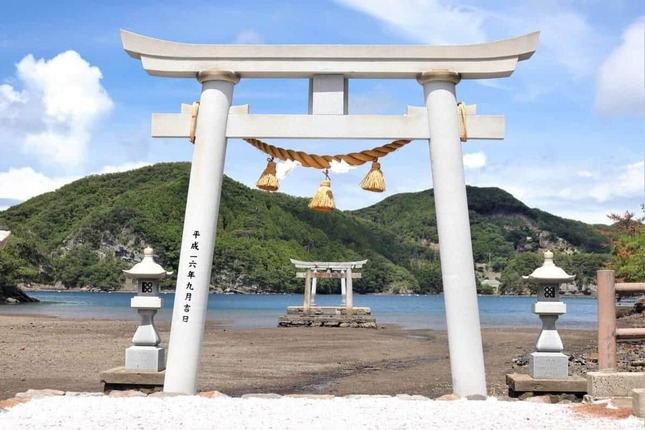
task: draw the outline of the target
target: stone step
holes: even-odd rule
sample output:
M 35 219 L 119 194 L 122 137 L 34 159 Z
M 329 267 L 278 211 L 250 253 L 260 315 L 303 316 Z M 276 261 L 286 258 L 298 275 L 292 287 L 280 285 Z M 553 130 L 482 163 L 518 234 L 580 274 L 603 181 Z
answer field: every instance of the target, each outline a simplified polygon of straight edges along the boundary
M 377 328 L 375 317 L 362 315 L 355 315 L 351 318 L 344 315 L 317 315 L 309 316 L 287 315 L 279 317 L 278 326 L 281 327 L 336 327 L 367 328 Z
M 104 391 L 107 392 L 114 390 L 138 390 L 146 392 L 151 392 L 160 391 L 163 387 L 165 375 L 165 369 L 157 372 L 151 371 L 134 371 L 125 369 L 125 367 L 117 367 L 100 373 L 100 380 L 104 385 Z
M 588 393 L 594 398 L 625 397 L 630 397 L 630 391 L 634 389 L 645 388 L 645 372 L 587 372 Z
M 587 393 L 587 381 L 584 377 L 576 376 L 568 376 L 567 378 L 549 379 L 536 379 L 526 374 L 506 374 L 506 382 L 509 389 L 509 396 L 514 397 L 521 393 L 527 392 L 542 393 L 574 393 L 580 395 Z

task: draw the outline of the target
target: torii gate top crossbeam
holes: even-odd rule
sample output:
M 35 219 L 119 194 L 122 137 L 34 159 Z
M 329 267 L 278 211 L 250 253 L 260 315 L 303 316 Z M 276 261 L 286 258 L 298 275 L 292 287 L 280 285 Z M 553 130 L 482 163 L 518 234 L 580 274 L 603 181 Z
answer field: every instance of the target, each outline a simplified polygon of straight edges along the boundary
M 243 78 L 310 78 L 317 74 L 338 74 L 350 78 L 377 78 L 414 79 L 427 70 L 445 69 L 458 73 L 462 79 L 480 79 L 508 77 L 514 70 L 518 61 L 529 59 L 537 48 L 539 32 L 530 33 L 519 37 L 481 44 L 455 46 L 395 45 L 212 45 L 179 43 L 152 38 L 121 30 L 121 37 L 124 48 L 129 55 L 142 61 L 143 67 L 149 74 L 157 76 L 194 78 L 198 72 L 212 69 L 233 71 Z
M 368 260 L 364 260 L 351 262 L 306 262 L 293 259 L 290 259 L 291 263 L 295 265 L 296 268 L 317 269 L 321 269 L 326 270 L 326 269 L 335 270 L 346 270 L 349 268 L 362 268 L 363 265 L 367 263 Z

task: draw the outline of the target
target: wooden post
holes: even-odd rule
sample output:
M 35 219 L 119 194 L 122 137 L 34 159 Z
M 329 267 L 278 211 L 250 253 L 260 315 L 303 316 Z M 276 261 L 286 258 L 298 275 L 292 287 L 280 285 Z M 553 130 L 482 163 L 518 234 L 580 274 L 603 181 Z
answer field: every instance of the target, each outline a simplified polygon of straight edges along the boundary
M 309 316 L 310 312 L 311 285 L 312 274 L 310 269 L 306 269 L 305 282 L 304 300 L 303 309 L 304 315 Z
M 352 274 L 352 269 L 348 268 L 345 273 L 346 275 L 346 303 L 347 315 L 349 318 L 353 317 L 353 297 Z
M 615 297 L 615 272 L 611 270 L 599 270 L 597 273 L 598 333 L 598 367 L 599 371 L 614 371 L 616 368 L 616 320 Z

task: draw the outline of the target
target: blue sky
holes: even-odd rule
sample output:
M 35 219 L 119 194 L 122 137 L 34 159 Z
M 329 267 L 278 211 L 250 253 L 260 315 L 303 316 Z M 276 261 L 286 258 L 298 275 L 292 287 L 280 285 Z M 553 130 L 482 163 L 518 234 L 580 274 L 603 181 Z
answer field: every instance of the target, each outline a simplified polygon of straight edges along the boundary
M 178 113 L 180 104 L 199 100 L 200 86 L 196 80 L 151 77 L 122 50 L 119 29 L 177 42 L 225 44 L 470 44 L 508 38 L 539 30 L 541 34 L 537 52 L 531 59 L 520 63 L 511 78 L 488 81 L 462 81 L 457 87 L 457 99 L 478 106 L 478 114 L 506 116 L 506 139 L 502 141 L 467 141 L 463 147 L 468 185 L 503 187 L 528 205 L 565 217 L 593 223 L 607 223 L 606 214 L 628 210 L 641 214 L 640 206 L 645 200 L 645 9 L 642 2 L 593 0 L 479 1 L 422 0 L 250 1 L 35 1 L 27 9 L 19 2 L 4 2 L 0 21 L 0 210 L 89 174 L 118 171 L 159 162 L 192 160 L 192 147 L 187 139 L 151 139 L 149 130 L 151 113 Z M 332 176 L 334 193 L 338 209 L 354 209 L 371 205 L 394 193 L 418 191 L 432 187 L 428 141 L 417 141 L 381 160 L 387 184 L 386 194 L 364 192 L 358 186 L 369 166 Z M 423 106 L 423 89 L 416 81 L 351 80 L 349 113 L 403 115 L 407 105 Z M 307 113 L 307 81 L 303 80 L 243 80 L 235 87 L 233 104 L 249 104 L 253 113 Z M 226 174 L 252 187 L 266 164 L 266 156 L 239 140 L 230 140 L 226 158 Z M 336 154 L 371 148 L 387 141 L 273 141 L 269 143 L 314 153 Z M 297 168 L 281 182 L 281 192 L 312 197 L 323 175 L 317 170 Z

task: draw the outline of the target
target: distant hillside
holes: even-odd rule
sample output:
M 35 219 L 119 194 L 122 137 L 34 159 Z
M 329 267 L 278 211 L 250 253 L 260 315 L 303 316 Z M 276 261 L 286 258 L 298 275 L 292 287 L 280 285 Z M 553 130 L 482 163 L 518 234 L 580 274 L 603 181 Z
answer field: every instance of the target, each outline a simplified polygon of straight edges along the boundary
M 587 252 L 606 252 L 607 240 L 601 233 L 599 227 L 558 217 L 537 209 L 531 209 L 505 191 L 498 188 L 483 188 L 467 186 L 467 194 L 475 260 L 483 263 L 491 256 L 512 257 L 516 251 L 529 251 L 547 247 L 564 249 L 568 247 Z M 422 245 L 426 245 L 438 242 L 434 196 L 433 189 L 420 192 L 398 194 L 387 198 L 373 206 L 352 212 L 356 216 L 365 218 L 399 235 Z
M 251 189 L 226 177 L 223 186 L 211 285 L 222 290 L 253 292 L 302 291 L 303 281 L 295 279 L 289 258 L 304 260 L 370 260 L 363 271 L 363 277 L 354 287 L 359 292 L 439 292 L 441 286 L 432 190 L 392 196 L 371 207 L 351 212 L 316 213 L 307 207 L 308 199 Z M 15 232 L 0 260 L 0 286 L 13 284 L 19 281 L 53 284 L 69 288 L 90 287 L 110 289 L 124 285 L 121 271 L 140 259 L 144 245 L 154 246 L 160 264 L 176 273 L 190 167 L 189 163 L 163 163 L 128 172 L 88 177 L 0 212 L 0 225 Z M 519 253 L 552 245 L 587 252 L 602 251 L 604 240 L 595 227 L 561 218 L 527 207 L 501 189 L 468 187 L 475 258 L 479 263 L 496 259 L 500 270 Z M 320 282 L 320 289 L 338 288 L 337 282 Z M 170 278 L 167 287 L 175 285 Z

